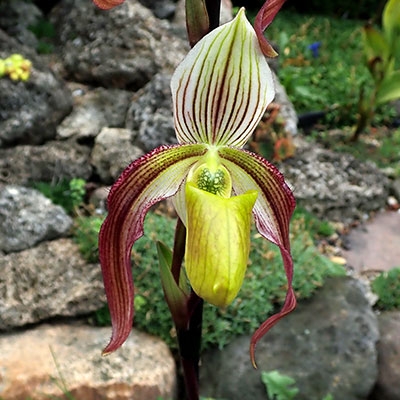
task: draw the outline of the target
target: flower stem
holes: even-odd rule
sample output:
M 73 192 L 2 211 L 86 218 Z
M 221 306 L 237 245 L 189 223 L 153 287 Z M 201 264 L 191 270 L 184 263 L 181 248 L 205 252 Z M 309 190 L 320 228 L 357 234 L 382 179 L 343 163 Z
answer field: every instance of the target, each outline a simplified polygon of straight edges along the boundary
M 202 324 L 203 300 L 192 291 L 187 303 L 189 318 L 188 325 L 184 328 L 176 326 L 179 349 L 187 394 L 189 400 L 199 400 L 199 363 L 201 342 Z M 179 278 L 185 251 L 186 233 L 186 229 L 181 220 L 178 218 L 175 234 L 171 271 L 175 280 L 179 285 Z
M 197 296 L 194 292 L 192 292 L 190 301 L 193 299 L 193 310 L 190 317 L 188 329 L 181 329 L 177 330 L 178 341 L 181 360 L 188 399 L 191 400 L 199 400 L 199 364 L 201 340 L 202 324 L 203 300 Z

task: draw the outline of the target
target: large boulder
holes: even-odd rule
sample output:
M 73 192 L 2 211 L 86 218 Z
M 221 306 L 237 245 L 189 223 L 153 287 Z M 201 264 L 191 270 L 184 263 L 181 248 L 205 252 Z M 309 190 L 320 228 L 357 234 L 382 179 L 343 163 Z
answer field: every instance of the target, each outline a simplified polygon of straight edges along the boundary
M 90 155 L 90 148 L 73 142 L 66 141 L 62 142 L 53 141 L 45 144 L 36 146 L 24 145 L 6 149 L 0 149 L 0 183 L 19 184 L 25 185 L 33 181 L 37 181 L 56 182 L 63 179 L 70 180 L 74 178 L 88 179 L 92 173 L 92 169 L 89 161 Z
M 278 166 L 293 190 L 298 204 L 320 217 L 346 223 L 361 219 L 370 212 L 381 209 L 385 206 L 388 195 L 389 184 L 388 180 L 372 162 L 363 162 L 346 153 L 337 153 L 330 150 L 321 148 L 318 144 L 306 142 L 299 137 L 295 142 L 296 146 L 296 153 L 294 157 L 286 160 Z
M 76 88 L 72 91 L 74 98 L 74 107 L 72 113 L 67 116 L 57 128 L 57 138 L 64 139 L 74 137 L 81 141 L 86 141 L 92 139 L 98 135 L 103 127 L 119 128 L 124 126 L 126 114 L 129 106 L 132 94 L 127 91 L 115 89 L 105 89 L 100 87 L 92 90 L 82 85 L 69 85 Z
M 9 400 L 42 400 L 67 398 L 62 390 L 65 385 L 69 398 L 84 400 L 156 400 L 160 398 L 167 400 L 175 398 L 176 380 L 175 362 L 167 346 L 159 339 L 134 330 L 121 350 L 106 357 L 101 357 L 101 351 L 109 338 L 111 328 L 88 327 L 77 323 L 55 325 L 44 325 L 32 330 L 0 335 L 1 362 L 0 375 L 0 397 Z
M 378 316 L 380 335 L 380 340 L 378 343 L 378 361 L 379 373 L 377 383 L 370 400 L 400 400 L 400 311 L 392 311 L 390 312 L 385 312 Z
M 40 242 L 57 238 L 64 236 L 68 233 L 72 225 L 72 219 L 68 216 L 63 208 L 54 204 L 46 197 L 36 190 L 24 187 L 7 185 L 2 187 L 0 191 L 0 249 L 6 252 L 13 252 L 23 250 L 31 247 Z
M 297 309 L 279 322 L 258 344 L 256 349 L 257 371 L 253 367 L 249 358 L 249 350 L 250 337 L 246 336 L 238 338 L 222 350 L 209 351 L 203 358 L 201 372 L 202 394 L 218 398 L 226 398 L 232 400 L 263 400 L 267 398 L 266 391 L 260 377 L 261 372 L 276 370 L 295 379 L 299 392 L 295 399 L 302 400 L 320 400 L 329 393 L 336 399 L 356 400 L 367 398 L 377 378 L 377 356 L 376 345 L 379 335 L 376 317 L 368 302 L 363 285 L 357 280 L 342 277 L 329 279 L 323 287 L 311 299 L 299 304 Z
M 184 57 L 187 47 L 184 42 L 171 34 L 169 21 L 155 19 L 151 11 L 143 6 L 136 0 L 127 0 L 119 6 L 106 12 L 96 7 L 92 1 L 70 0 L 64 0 L 53 10 L 51 19 L 58 29 L 58 37 L 65 67 L 70 76 L 79 81 L 96 83 L 106 87 L 128 88 L 136 90 L 145 85 L 159 70 L 173 70 Z
M 177 5 L 176 4 L 176 0 L 140 0 L 138 1 L 146 7 L 151 9 L 156 17 L 158 18 L 165 19 L 169 19 L 173 17 L 175 13 Z
M 148 152 L 157 147 L 163 145 L 177 143 L 174 127 L 174 122 L 172 110 L 172 99 L 170 85 L 171 75 L 167 74 L 157 74 L 149 83 L 134 96 L 126 118 L 126 128 L 132 130 L 134 137 L 134 144 Z
M 69 113 L 72 107 L 72 97 L 65 85 L 31 49 L 22 45 L 8 35 L 0 29 L 0 58 L 4 59 L 15 53 L 20 54 L 32 62 L 32 68 L 30 78 L 25 82 L 12 80 L 6 77 L 0 79 L 0 148 L 18 143 L 26 143 L 39 144 L 55 137 L 57 124 Z
M 0 330 L 6 330 L 58 316 L 75 316 L 89 313 L 98 309 L 105 304 L 105 298 L 100 266 L 96 264 L 88 264 L 81 255 L 77 245 L 71 239 L 61 239 L 49 242 L 45 242 L 33 248 L 17 253 L 13 253 L 0 257 Z
M 103 128 L 99 135 L 96 138 L 91 157 L 91 162 L 102 181 L 102 182 L 110 184 L 114 182 L 125 168 L 133 161 L 143 155 L 143 151 L 132 144 L 132 134 L 130 130 L 118 128 Z
M 20 43 L 35 49 L 38 44 L 38 40 L 34 34 L 29 28 L 30 27 L 38 24 L 43 17 L 42 11 L 31 2 L 23 0 L 14 0 L 10 1 L 0 1 L 0 29 L 4 30 L 8 35 L 13 37 Z

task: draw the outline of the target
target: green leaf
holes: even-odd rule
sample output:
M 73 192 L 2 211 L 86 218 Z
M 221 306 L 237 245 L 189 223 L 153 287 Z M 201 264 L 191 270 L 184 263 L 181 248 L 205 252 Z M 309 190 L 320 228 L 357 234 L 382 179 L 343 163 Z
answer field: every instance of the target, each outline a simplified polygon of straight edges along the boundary
M 187 301 L 188 297 L 184 291 L 176 283 L 171 271 L 172 259 L 172 253 L 168 247 L 161 242 L 157 241 L 157 249 L 159 260 L 160 274 L 165 297 L 167 302 L 176 326 L 181 327 L 185 327 L 189 319 L 188 314 Z M 182 279 L 182 273 L 180 276 L 180 282 Z
M 400 98 L 400 71 L 395 71 L 384 79 L 377 93 L 376 97 L 376 101 L 377 105 L 383 104 L 396 99 Z
M 289 387 L 295 384 L 295 380 L 288 376 L 280 374 L 278 371 L 274 370 L 274 371 L 267 372 L 263 371 L 261 375 L 262 382 L 265 384 L 269 398 L 279 400 L 289 400 L 294 399 L 300 389 L 294 387 L 291 388 Z
M 386 4 L 383 13 L 383 17 L 382 21 L 385 35 L 392 47 L 395 44 L 396 40 L 400 33 L 400 0 L 389 0 Z
M 376 58 L 387 59 L 389 52 L 389 46 L 382 33 L 371 26 L 367 25 L 368 26 L 364 26 L 363 31 L 364 47 L 368 62 Z

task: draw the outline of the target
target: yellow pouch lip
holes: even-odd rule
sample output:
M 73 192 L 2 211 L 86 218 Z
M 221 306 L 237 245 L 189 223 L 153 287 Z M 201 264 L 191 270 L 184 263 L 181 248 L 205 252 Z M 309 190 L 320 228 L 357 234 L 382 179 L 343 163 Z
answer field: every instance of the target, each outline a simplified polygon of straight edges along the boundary
M 208 302 L 217 306 L 224 307 L 231 303 L 236 296 L 242 284 L 246 270 L 249 251 L 251 215 L 257 196 L 257 191 L 253 190 L 239 196 L 224 198 L 202 190 L 189 181 L 186 185 L 187 230 L 185 263 L 186 272 L 191 285 L 196 294 Z

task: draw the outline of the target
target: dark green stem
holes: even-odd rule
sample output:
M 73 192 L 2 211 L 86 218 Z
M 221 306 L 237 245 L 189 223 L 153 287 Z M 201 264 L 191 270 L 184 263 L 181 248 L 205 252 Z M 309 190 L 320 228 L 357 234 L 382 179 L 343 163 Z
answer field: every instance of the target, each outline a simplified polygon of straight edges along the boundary
M 202 322 L 203 300 L 192 291 L 187 304 L 189 319 L 187 326 L 183 328 L 176 327 L 179 349 L 187 394 L 189 400 L 199 400 L 199 363 L 201 342 L 202 326 Z M 179 278 L 185 251 L 186 233 L 186 229 L 181 220 L 178 218 L 175 234 L 174 246 L 171 270 L 176 282 L 179 283 Z
M 202 328 L 202 322 L 203 300 L 197 296 L 193 291 L 189 303 L 193 303 L 193 310 L 190 317 L 188 329 L 178 329 L 177 333 L 179 348 L 188 398 L 190 400 L 199 400 L 199 364 L 201 340 Z
M 218 27 L 220 22 L 220 14 L 221 0 L 205 0 L 205 2 L 209 18 L 210 24 L 209 32 L 210 30 L 210 32 L 214 29 Z

